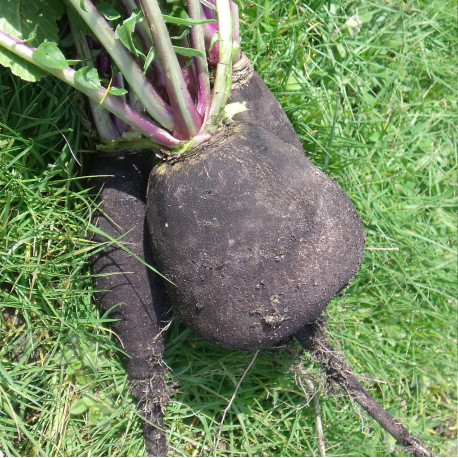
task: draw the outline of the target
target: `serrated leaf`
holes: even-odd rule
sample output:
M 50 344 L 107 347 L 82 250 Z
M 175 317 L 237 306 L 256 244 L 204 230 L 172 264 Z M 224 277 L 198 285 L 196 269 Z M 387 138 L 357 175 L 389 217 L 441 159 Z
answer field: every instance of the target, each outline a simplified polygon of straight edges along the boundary
M 47 75 L 47 73 L 43 71 L 38 67 L 23 59 L 17 56 L 13 53 L 7 50 L 0 48 L 0 65 L 9 68 L 14 75 L 17 76 L 26 81 L 33 82 L 37 82 L 43 77 Z
M 85 66 L 75 72 L 75 81 L 79 84 L 87 88 L 96 90 L 100 90 L 102 86 L 97 70 L 93 67 Z
M 45 41 L 57 41 L 59 31 L 56 22 L 62 15 L 65 10 L 65 6 L 61 0 L 39 0 L 29 1 L 7 0 L 0 0 L 0 29 L 19 39 L 24 39 L 30 46 L 36 46 Z M 12 73 L 28 81 L 38 81 L 46 73 L 34 65 L 16 56 L 16 55 L 0 47 L 0 64 L 11 69 Z
M 173 46 L 174 51 L 178 54 L 187 57 L 204 57 L 202 52 L 198 50 L 191 48 L 181 47 L 177 46 Z
M 34 59 L 42 66 L 54 69 L 64 70 L 69 68 L 67 61 L 65 57 L 58 47 L 56 43 L 50 42 L 45 42 L 40 44 L 33 54 Z
M 115 30 L 115 35 L 122 43 L 127 49 L 137 57 L 141 55 L 141 56 L 145 57 L 135 44 L 133 36 L 136 24 L 143 20 L 143 13 L 139 10 L 135 10 L 128 19 L 124 20 L 123 23 L 118 25 Z
M 39 0 L 29 1 L 7 0 L 0 0 L 0 28 L 15 37 L 27 41 L 29 45 L 36 46 L 45 41 L 52 41 L 57 42 L 59 34 L 59 30 L 56 23 L 62 16 L 65 10 L 65 6 L 61 0 Z

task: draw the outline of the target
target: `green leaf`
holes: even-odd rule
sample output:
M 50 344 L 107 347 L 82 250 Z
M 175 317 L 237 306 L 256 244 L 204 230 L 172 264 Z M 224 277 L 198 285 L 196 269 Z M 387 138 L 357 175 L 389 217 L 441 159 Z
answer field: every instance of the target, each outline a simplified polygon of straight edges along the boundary
M 48 74 L 42 70 L 38 67 L 23 59 L 17 56 L 13 53 L 0 47 L 0 64 L 10 69 L 13 74 L 21 78 L 26 81 L 34 82 L 39 81 L 43 77 Z
M 120 87 L 111 86 L 113 87 L 110 87 L 109 91 L 108 91 L 110 95 L 117 96 L 122 96 L 127 94 L 129 92 L 125 89 Z
M 172 40 L 178 40 L 182 41 L 185 37 L 189 35 L 190 31 L 190 29 L 185 27 L 184 29 L 183 27 L 182 33 L 179 35 L 177 35 L 171 36 Z
M 121 15 L 115 8 L 108 4 L 104 3 L 99 3 L 101 4 L 97 4 L 97 9 L 108 21 L 112 21 L 116 20 L 121 19 Z
M 336 48 L 341 58 L 343 59 L 345 58 L 347 53 L 345 48 L 341 43 L 337 43 L 336 46 Z
M 175 46 L 173 46 L 174 51 L 178 54 L 187 57 L 204 57 L 202 53 L 196 49 L 183 47 Z
M 298 91 L 303 89 L 301 82 L 295 74 L 291 73 L 289 76 L 285 86 L 285 90 L 288 91 Z
M 89 413 L 89 424 L 94 425 L 96 425 L 102 423 L 104 419 L 104 417 L 106 418 L 110 413 L 110 409 L 106 406 L 102 404 L 95 404 L 90 408 Z
M 70 414 L 73 415 L 81 415 L 87 412 L 96 402 L 88 396 L 83 396 L 83 397 L 75 402 L 70 409 Z
M 246 102 L 235 102 L 231 103 L 225 105 L 223 112 L 223 119 L 224 119 L 230 122 L 234 116 L 240 113 L 247 111 L 248 109 L 246 105 Z
M 218 40 L 218 33 L 214 33 L 211 40 L 209 48 L 209 52 L 211 52 L 216 44 L 217 44 Z
M 53 69 L 64 70 L 69 68 L 67 61 L 65 57 L 58 47 L 56 43 L 50 42 L 45 42 L 40 44 L 36 50 L 33 55 L 34 59 L 40 64 L 45 67 L 48 67 Z
M 79 84 L 87 88 L 96 90 L 100 90 L 102 86 L 97 70 L 93 67 L 85 66 L 75 72 L 75 81 Z
M 62 16 L 65 11 L 65 4 L 60 0 L 39 0 L 29 1 L 7 0 L 0 0 L 0 28 L 8 33 L 20 39 L 26 40 L 29 45 L 35 46 L 45 41 L 52 41 L 57 42 L 59 35 L 59 30 L 56 23 Z
M 155 50 L 153 47 L 151 47 L 146 57 L 145 62 L 143 68 L 143 74 L 145 75 L 149 67 L 153 61 L 156 55 Z
M 74 373 L 75 380 L 78 384 L 82 385 L 86 385 L 90 383 L 90 376 L 87 371 L 88 370 L 80 369 Z
M 138 49 L 134 41 L 134 37 L 133 36 L 136 24 L 143 20 L 143 13 L 139 10 L 135 10 L 128 19 L 124 20 L 123 23 L 117 26 L 115 31 L 115 35 L 129 51 L 137 57 L 141 55 L 144 57 L 143 53 Z
M 82 362 L 80 360 L 76 360 L 69 364 L 69 365 L 67 369 L 67 374 L 72 375 L 79 371 L 82 366 Z
M 0 29 L 19 39 L 25 40 L 30 46 L 36 46 L 45 41 L 52 41 L 57 42 L 59 37 L 59 30 L 56 23 L 61 17 L 65 10 L 65 4 L 60 0 L 37 0 L 29 1 L 7 0 L 0 0 Z M 0 64 L 11 69 L 12 73 L 28 81 L 38 81 L 46 73 L 34 65 L 16 56 L 16 55 L 0 47 Z

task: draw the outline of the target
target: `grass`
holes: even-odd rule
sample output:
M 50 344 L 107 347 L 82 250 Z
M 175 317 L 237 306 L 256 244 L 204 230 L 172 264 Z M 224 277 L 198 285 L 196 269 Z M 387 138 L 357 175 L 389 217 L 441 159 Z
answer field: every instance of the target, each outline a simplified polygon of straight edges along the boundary
M 257 3 L 240 0 L 244 49 L 291 118 L 310 158 L 343 186 L 361 213 L 367 234 L 365 261 L 353 284 L 329 306 L 329 333 L 377 400 L 439 455 L 457 455 L 457 383 L 456 194 L 457 56 L 456 1 L 355 1 L 327 2 L 265 1 Z M 127 388 L 127 378 L 107 318 L 100 315 L 93 301 L 88 261 L 92 249 L 89 221 L 94 205 L 76 164 L 94 143 L 83 134 L 88 128 L 77 115 L 81 102 L 71 91 L 48 79 L 36 85 L 22 83 L 0 68 L 0 341 L 0 451 L 11 456 L 132 456 L 144 454 L 141 423 Z M 321 370 L 293 343 L 257 353 L 231 352 L 211 347 L 174 320 L 165 351 L 173 400 L 164 414 L 173 455 L 319 456 L 314 396 L 319 402 L 327 454 L 334 456 L 403 456 L 406 452 L 337 389 L 326 385 Z M 356 13 L 362 22 L 360 29 L 352 18 Z

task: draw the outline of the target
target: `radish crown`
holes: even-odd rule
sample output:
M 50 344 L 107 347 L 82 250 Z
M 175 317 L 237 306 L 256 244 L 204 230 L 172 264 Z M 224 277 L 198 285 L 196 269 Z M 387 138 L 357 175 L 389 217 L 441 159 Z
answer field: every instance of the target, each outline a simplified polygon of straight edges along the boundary
M 233 62 L 240 55 L 240 43 L 237 6 L 230 0 L 177 0 L 166 10 L 166 3 L 155 0 L 121 0 L 109 4 L 87 0 L 66 0 L 67 11 L 59 0 L 28 0 L 24 2 L 7 2 L 0 20 L 0 63 L 25 80 L 35 81 L 47 74 L 54 75 L 89 97 L 95 124 L 102 142 L 108 143 L 110 149 L 123 149 L 127 147 L 156 147 L 177 152 L 184 151 L 206 140 L 221 121 L 226 103 L 230 94 Z M 78 60 L 69 60 L 62 52 L 56 23 L 66 12 Z M 50 12 L 44 18 L 43 11 Z

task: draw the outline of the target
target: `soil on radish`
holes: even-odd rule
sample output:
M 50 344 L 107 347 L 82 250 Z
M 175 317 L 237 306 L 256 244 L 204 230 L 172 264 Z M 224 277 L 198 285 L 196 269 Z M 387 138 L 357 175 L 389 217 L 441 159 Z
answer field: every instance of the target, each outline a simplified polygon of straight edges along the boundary
M 239 123 L 219 133 L 212 141 L 175 163 L 164 163 L 155 167 L 150 176 L 147 194 L 147 217 L 154 253 L 160 271 L 175 283 L 166 285 L 171 302 L 184 323 L 210 342 L 226 348 L 245 349 L 270 346 L 292 335 L 305 325 L 317 319 L 330 300 L 352 280 L 362 260 L 365 238 L 360 217 L 345 193 L 333 180 L 311 164 L 302 151 L 283 141 L 270 132 L 256 125 Z
M 137 400 L 139 411 L 147 420 L 144 424 L 144 433 L 147 450 L 152 455 L 164 457 L 167 453 L 166 435 L 163 428 L 162 409 L 167 396 L 162 363 L 164 348 L 164 341 L 161 332 L 165 323 L 167 307 L 162 279 L 121 247 L 109 242 L 106 236 L 96 233 L 93 241 L 108 244 L 93 257 L 91 266 L 94 277 L 94 287 L 97 291 L 96 298 L 102 311 L 110 311 L 110 317 L 116 320 L 112 326 L 120 341 L 121 346 L 127 355 L 125 361 L 129 377 L 131 392 Z M 119 157 L 98 158 L 93 163 L 88 173 L 94 177 L 89 179 L 89 185 L 96 191 L 101 190 L 98 198 L 100 211 L 93 216 L 93 224 L 100 230 L 117 240 L 138 257 L 153 265 L 149 238 L 146 230 L 145 213 L 146 207 L 145 200 L 147 179 L 151 168 L 150 162 L 143 156 L 126 156 Z
M 254 69 L 246 56 L 242 55 L 241 59 L 233 65 L 233 81 L 231 93 L 228 103 L 238 102 L 241 103 L 246 103 L 247 110 L 236 115 L 233 120 L 246 123 L 254 123 L 277 135 L 282 140 L 292 145 L 302 151 L 302 144 L 294 128 L 282 107 L 273 94 L 266 85 L 258 73 Z

